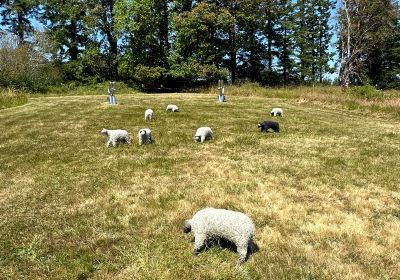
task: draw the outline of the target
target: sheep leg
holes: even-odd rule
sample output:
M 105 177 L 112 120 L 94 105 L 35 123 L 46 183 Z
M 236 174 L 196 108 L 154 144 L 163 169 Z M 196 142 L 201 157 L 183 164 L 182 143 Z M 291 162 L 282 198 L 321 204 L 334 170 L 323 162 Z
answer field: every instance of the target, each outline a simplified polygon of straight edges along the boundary
M 239 255 L 239 264 L 243 264 L 246 260 L 247 256 L 247 245 L 248 244 L 244 245 L 237 246 L 237 251 Z
M 194 247 L 193 255 L 195 255 L 199 254 L 203 247 L 207 236 L 204 234 L 198 234 L 194 236 L 196 237 L 195 238 Z
M 205 136 L 201 136 L 201 142 L 204 142 L 205 140 Z
M 109 147 L 111 143 L 111 141 L 107 141 L 107 142 L 106 146 Z

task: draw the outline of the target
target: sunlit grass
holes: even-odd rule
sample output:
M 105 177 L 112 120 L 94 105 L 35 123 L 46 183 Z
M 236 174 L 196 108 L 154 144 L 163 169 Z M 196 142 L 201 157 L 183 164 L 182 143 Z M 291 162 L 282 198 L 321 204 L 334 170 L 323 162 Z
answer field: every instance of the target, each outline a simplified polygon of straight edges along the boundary
M 0 111 L 0 278 L 9 279 L 345 279 L 395 279 L 400 277 L 400 191 L 400 119 L 388 109 L 371 111 L 367 104 L 348 109 L 347 103 L 333 102 L 326 97 L 307 98 L 313 94 L 305 92 L 293 98 L 285 95 L 247 94 L 243 89 L 243 94 L 230 92 L 227 103 L 219 104 L 215 94 L 142 94 L 116 95 L 119 105 L 107 106 L 104 95 L 48 97 L 32 98 L 26 106 Z M 246 212 L 256 223 L 256 242 L 260 248 L 243 267 L 236 266 L 237 256 L 228 250 L 214 248 L 195 257 L 191 255 L 192 249 L 191 236 L 182 234 L 182 222 L 207 205 Z M 99 133 L 103 127 L 111 129 L 127 129 L 132 135 L 134 144 L 106 149 L 104 136 Z M 281 134 L 262 134 L 256 129 L 259 121 L 270 119 L 269 110 L 277 105 L 285 110 L 285 116 L 279 119 Z M 216 132 L 214 140 L 201 144 L 192 141 L 197 127 L 208 125 Z M 142 127 L 151 127 L 156 143 L 139 147 L 136 133 Z M 151 107 L 155 113 L 154 122 L 144 122 L 144 110 Z M 179 105 L 181 113 L 167 113 L 164 108 L 170 103 Z

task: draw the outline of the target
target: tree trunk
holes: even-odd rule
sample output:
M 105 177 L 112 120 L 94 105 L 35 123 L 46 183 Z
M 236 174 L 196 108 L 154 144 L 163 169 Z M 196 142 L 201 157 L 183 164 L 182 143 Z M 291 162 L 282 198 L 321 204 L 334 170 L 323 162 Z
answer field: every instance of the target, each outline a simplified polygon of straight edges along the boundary
M 236 44 L 236 32 L 235 27 L 236 29 L 235 23 L 234 23 L 230 31 L 229 37 L 230 49 L 230 63 L 231 79 L 232 83 L 235 83 L 236 79 L 237 64 L 237 60 L 236 55 L 237 57 Z
M 22 11 L 18 11 L 17 14 L 17 20 L 18 24 L 16 28 L 19 44 L 20 46 L 24 44 L 24 28 L 25 30 L 24 23 L 24 16 Z
M 109 58 L 110 72 L 109 74 L 111 78 L 116 79 L 118 78 L 117 60 L 118 52 L 117 38 L 116 38 L 114 30 L 114 0 L 110 0 L 108 1 L 102 1 L 103 9 L 101 17 L 103 28 L 103 32 L 105 33 L 109 46 Z M 107 15 L 107 10 L 109 13 L 109 18 Z
M 78 54 L 79 52 L 77 38 L 77 23 L 75 20 L 71 20 L 71 22 L 69 26 L 69 35 L 71 42 L 70 47 L 68 50 L 68 51 L 70 58 L 71 61 L 77 61 L 78 59 Z
M 267 51 L 268 69 L 271 73 L 272 71 L 272 40 L 273 32 L 272 21 L 269 17 L 268 19 L 267 22 Z M 269 15 L 270 17 L 271 10 L 268 10 Z
M 163 0 L 161 4 L 162 5 L 161 10 L 161 17 L 159 29 L 160 49 L 160 58 L 162 61 L 163 68 L 168 66 L 168 62 L 167 57 L 170 47 L 170 45 L 168 39 L 169 32 L 168 25 L 169 18 L 168 5 L 168 0 Z
M 341 49 L 342 58 L 341 56 L 340 75 L 340 83 L 341 87 L 345 89 L 349 87 L 351 62 L 350 60 L 351 54 L 351 30 L 352 26 L 350 17 L 349 10 L 348 0 L 342 0 L 344 10 L 345 14 L 345 21 L 347 32 L 343 34 L 344 30 L 342 26 L 341 35 L 341 45 L 342 51 Z
M 286 27 L 284 27 L 284 31 L 283 46 L 283 64 L 282 62 L 283 68 L 283 73 L 284 85 L 286 85 L 288 81 L 288 73 L 287 64 L 288 58 L 287 51 L 287 42 L 286 44 L 287 31 Z
M 321 60 L 323 56 L 323 32 L 321 31 L 319 35 L 319 61 L 320 65 L 318 66 L 319 78 L 319 83 L 322 83 L 323 79 L 323 66 Z

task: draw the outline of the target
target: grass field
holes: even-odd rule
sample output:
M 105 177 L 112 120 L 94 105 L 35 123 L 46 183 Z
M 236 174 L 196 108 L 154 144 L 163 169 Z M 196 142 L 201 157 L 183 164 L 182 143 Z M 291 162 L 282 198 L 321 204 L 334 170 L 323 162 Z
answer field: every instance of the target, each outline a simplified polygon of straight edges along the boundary
M 0 110 L 0 279 L 400 279 L 400 119 L 398 113 L 388 113 L 384 110 L 371 112 L 368 106 L 353 108 L 338 104 L 331 106 L 310 98 L 274 98 L 232 95 L 225 104 L 218 104 L 215 94 L 133 94 L 118 96 L 119 106 L 105 105 L 105 96 L 68 96 L 31 98 L 25 106 Z M 208 206 L 243 211 L 253 219 L 256 225 L 255 240 L 260 249 L 242 266 L 237 266 L 237 255 L 229 250 L 214 247 L 196 257 L 192 256 L 192 236 L 182 233 L 182 223 L 200 209 Z M 106 149 L 105 139 L 99 132 L 103 127 L 111 129 L 127 129 L 133 136 L 133 144 Z M 280 119 L 281 134 L 261 134 L 257 129 L 257 122 L 272 118 L 267 114 L 273 106 L 282 106 L 286 113 Z M 197 126 L 213 127 L 215 139 L 202 145 L 192 140 Z M 136 134 L 141 127 L 151 127 L 156 143 L 139 147 Z M 144 121 L 144 110 L 150 107 L 155 111 L 155 120 L 149 124 Z M 164 110 L 168 103 L 176 103 L 182 112 L 167 114 Z

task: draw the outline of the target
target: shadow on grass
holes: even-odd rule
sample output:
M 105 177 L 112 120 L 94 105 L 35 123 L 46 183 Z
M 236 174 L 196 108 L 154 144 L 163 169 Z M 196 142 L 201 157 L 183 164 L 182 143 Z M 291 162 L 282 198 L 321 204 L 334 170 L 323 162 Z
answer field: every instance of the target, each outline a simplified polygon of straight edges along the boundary
M 226 249 L 232 252 L 237 253 L 237 248 L 235 244 L 231 241 L 227 239 L 222 237 L 215 236 L 211 238 L 210 238 L 205 241 L 205 245 L 202 247 L 198 253 L 205 252 L 215 247 L 223 249 Z M 246 261 L 254 254 L 259 251 L 259 246 L 253 241 L 255 240 L 251 240 L 248 245 L 246 260 Z M 194 237 L 191 242 L 194 243 Z

